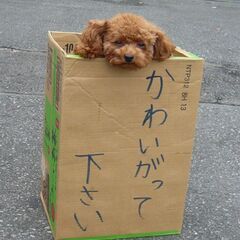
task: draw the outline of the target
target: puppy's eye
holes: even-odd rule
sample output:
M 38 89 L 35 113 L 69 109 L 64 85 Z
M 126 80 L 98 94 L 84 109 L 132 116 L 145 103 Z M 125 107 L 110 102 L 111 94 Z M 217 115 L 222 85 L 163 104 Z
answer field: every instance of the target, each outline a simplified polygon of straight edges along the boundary
M 144 49 L 146 46 L 144 42 L 138 42 L 137 44 L 137 48 L 138 46 L 139 48 Z
M 120 40 L 117 40 L 113 43 L 119 47 L 123 46 L 124 44 L 124 42 Z

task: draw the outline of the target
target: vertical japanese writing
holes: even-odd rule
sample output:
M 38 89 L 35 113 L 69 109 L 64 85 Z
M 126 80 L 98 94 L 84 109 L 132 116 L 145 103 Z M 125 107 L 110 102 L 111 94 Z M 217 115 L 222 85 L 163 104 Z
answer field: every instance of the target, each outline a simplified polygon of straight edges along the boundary
M 56 108 L 59 112 L 60 95 L 61 91 L 62 79 L 62 60 L 58 55 L 57 60 L 56 76 Z
M 48 44 L 48 49 L 47 64 L 47 69 L 46 84 L 47 91 L 49 91 L 51 87 L 52 81 L 52 59 L 53 53 L 52 49 Z
M 154 102 L 159 100 L 164 90 L 164 79 L 162 75 L 156 73 L 155 69 L 146 79 L 148 82 L 146 90 L 150 95 L 153 102 L 151 103 L 149 108 L 144 111 L 145 115 L 142 122 L 142 127 L 147 127 L 151 132 L 151 128 L 154 126 L 160 127 L 166 123 L 168 119 L 168 113 L 166 109 L 154 107 Z M 162 166 L 164 166 L 165 160 L 164 154 L 161 150 L 161 142 L 159 136 L 155 136 L 152 143 L 148 143 L 146 144 L 143 138 L 139 138 L 139 150 L 141 155 L 146 157 L 148 152 L 150 152 L 153 145 L 155 149 L 159 149 L 157 155 L 153 157 L 146 158 L 148 159 L 144 161 L 141 159 L 137 162 L 134 177 L 148 180 L 151 176 L 151 172 L 156 171 Z M 139 196 L 134 196 L 132 199 L 138 203 L 137 212 L 138 216 L 142 219 L 144 219 L 144 213 L 143 209 L 145 205 L 150 204 L 154 201 L 153 196 L 143 195 Z M 161 179 L 154 179 L 151 181 L 151 185 L 154 191 L 159 189 L 164 186 L 164 181 Z M 168 69 L 165 69 L 166 74 L 167 78 L 171 81 L 176 81 L 172 75 Z M 157 89 L 157 93 L 151 94 L 150 91 L 152 88 Z
M 94 206 L 94 201 L 99 191 L 96 189 L 91 188 L 90 190 L 89 185 L 91 181 L 92 184 L 92 176 L 96 170 L 101 171 L 102 169 L 100 163 L 97 161 L 102 158 L 99 158 L 105 154 L 103 153 L 89 153 L 87 154 L 76 154 L 75 157 L 86 162 L 86 166 L 87 171 L 86 172 L 85 185 L 82 186 L 81 193 L 82 197 L 79 200 L 80 206 L 89 208 L 90 210 L 95 212 L 97 220 L 103 223 L 104 221 L 103 215 L 99 209 L 95 209 Z M 84 232 L 87 231 L 88 227 L 88 223 L 82 222 L 81 220 L 81 216 L 74 212 L 73 214 L 73 218 L 75 222 L 80 229 L 80 230 Z

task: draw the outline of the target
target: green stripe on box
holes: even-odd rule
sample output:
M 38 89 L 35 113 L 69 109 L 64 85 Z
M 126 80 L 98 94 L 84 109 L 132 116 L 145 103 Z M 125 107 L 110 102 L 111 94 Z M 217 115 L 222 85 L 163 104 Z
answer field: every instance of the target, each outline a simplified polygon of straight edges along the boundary
M 54 233 L 56 229 L 55 217 L 56 207 L 56 193 L 57 171 L 57 162 L 59 147 L 59 130 L 58 126 L 59 118 L 59 114 L 56 108 L 56 90 L 57 56 L 57 50 L 53 48 L 53 54 L 51 68 L 51 73 L 52 95 L 52 100 L 51 102 L 47 96 L 45 96 L 45 110 L 44 129 L 45 127 L 44 134 L 44 155 L 46 160 L 47 158 L 49 165 L 49 199 L 47 208 L 48 210 L 51 228 Z
M 84 58 L 78 55 L 71 54 L 67 54 L 66 57 L 72 59 L 82 59 Z M 188 59 L 184 56 L 173 56 L 169 59 L 178 60 L 185 60 Z M 194 54 L 190 52 L 187 52 L 189 57 L 196 60 L 197 59 L 203 59 Z
M 105 240 L 116 239 L 133 238 L 146 237 L 159 236 L 174 235 L 178 234 L 178 236 L 181 232 L 178 230 L 170 230 L 168 231 L 155 232 L 141 233 L 127 234 L 119 235 L 101 236 L 95 237 L 91 237 L 73 238 L 65 238 L 62 240 Z
M 190 52 L 188 52 L 189 56 L 194 59 L 203 59 L 198 56 Z
M 186 56 L 172 56 L 171 55 L 170 60 L 200 60 L 203 59 L 194 54 L 190 52 L 187 52 L 186 50 Z
M 83 59 L 84 58 L 79 55 L 71 54 L 67 54 L 66 57 L 69 58 L 79 59 Z

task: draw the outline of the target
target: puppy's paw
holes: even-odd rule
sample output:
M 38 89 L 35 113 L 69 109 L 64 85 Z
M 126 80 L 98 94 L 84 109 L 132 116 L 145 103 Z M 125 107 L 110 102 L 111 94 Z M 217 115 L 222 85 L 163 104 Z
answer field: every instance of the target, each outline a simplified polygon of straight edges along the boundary
M 91 59 L 96 58 L 96 55 L 94 51 L 88 47 L 83 46 L 79 45 L 76 45 L 75 50 L 74 48 L 74 53 L 81 56 L 81 57 Z

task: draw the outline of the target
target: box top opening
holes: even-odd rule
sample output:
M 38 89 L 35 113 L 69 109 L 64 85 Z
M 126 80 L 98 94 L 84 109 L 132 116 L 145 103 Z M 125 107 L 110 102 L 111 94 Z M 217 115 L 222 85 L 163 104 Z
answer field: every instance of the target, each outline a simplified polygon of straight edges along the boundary
M 49 37 L 53 40 L 60 51 L 68 58 L 78 59 L 82 59 L 82 57 L 78 55 L 75 55 L 73 51 L 75 46 L 79 41 L 79 37 L 82 33 L 72 32 L 65 32 L 49 31 Z M 190 52 L 188 52 L 184 50 L 179 47 L 176 47 L 172 57 L 171 57 L 167 60 L 201 60 L 203 59 Z

